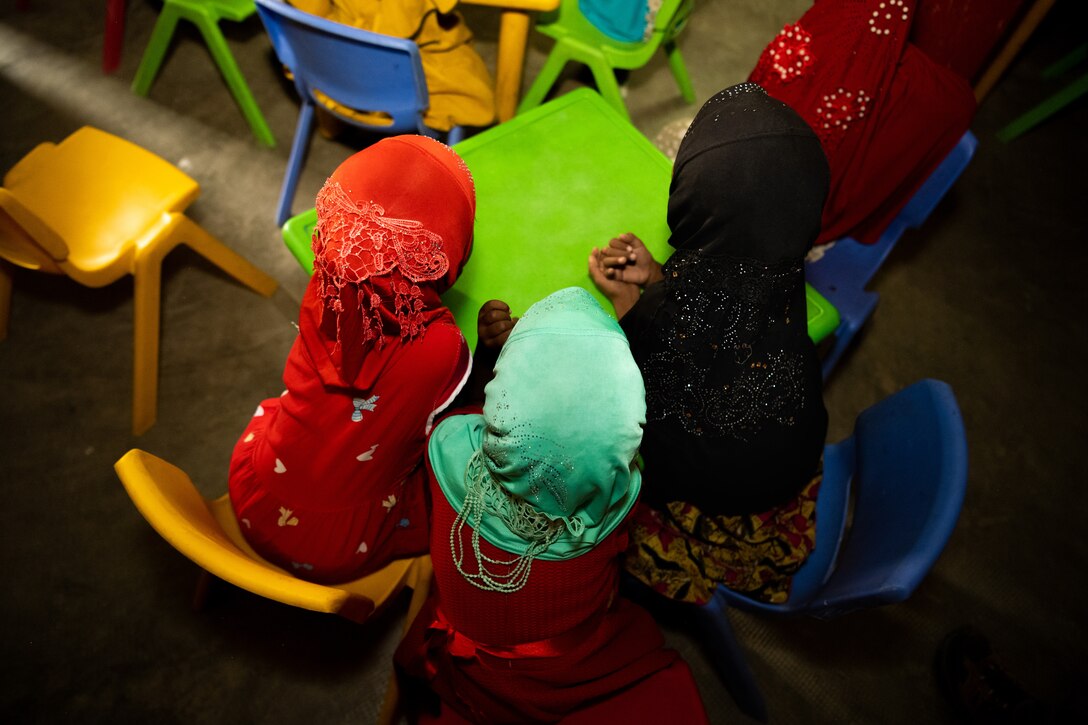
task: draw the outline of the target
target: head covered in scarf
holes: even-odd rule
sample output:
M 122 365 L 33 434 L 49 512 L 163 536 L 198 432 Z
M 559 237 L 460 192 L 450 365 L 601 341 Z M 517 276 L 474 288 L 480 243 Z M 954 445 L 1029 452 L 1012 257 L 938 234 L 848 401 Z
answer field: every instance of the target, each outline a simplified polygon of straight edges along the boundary
M 487 385 L 483 415 L 456 416 L 443 421 L 432 434 L 428 452 L 439 486 L 458 515 L 450 535 L 454 561 L 465 578 L 480 588 L 496 591 L 517 591 L 527 582 L 533 559 L 562 560 L 582 555 L 615 530 L 637 500 L 642 476 L 633 463 L 642 437 L 645 409 L 643 382 L 621 328 L 584 289 L 568 287 L 534 304 L 517 323 L 500 353 L 493 380 Z M 478 537 L 513 555 L 498 563 L 479 554 Z
M 705 103 L 691 124 L 678 150 L 670 190 L 668 217 L 674 254 L 663 267 L 664 281 L 650 286 L 622 321 L 647 384 L 647 424 L 643 452 L 652 485 L 644 495 L 658 507 L 672 500 L 690 501 L 709 513 L 755 513 L 783 502 L 808 482 L 818 462 L 826 429 L 818 356 L 808 335 L 802 259 L 820 230 L 820 217 L 828 186 L 828 164 L 815 134 L 797 114 L 750 82 L 723 90 Z
M 403 135 L 384 139 L 346 159 L 328 178 L 316 199 L 317 222 L 313 239 L 314 278 L 304 300 L 301 327 L 310 347 L 325 347 L 344 384 L 367 388 L 398 345 L 420 336 L 431 322 L 449 315 L 438 296 L 454 283 L 470 255 L 475 211 L 475 186 L 468 168 L 454 151 L 437 141 L 423 136 Z

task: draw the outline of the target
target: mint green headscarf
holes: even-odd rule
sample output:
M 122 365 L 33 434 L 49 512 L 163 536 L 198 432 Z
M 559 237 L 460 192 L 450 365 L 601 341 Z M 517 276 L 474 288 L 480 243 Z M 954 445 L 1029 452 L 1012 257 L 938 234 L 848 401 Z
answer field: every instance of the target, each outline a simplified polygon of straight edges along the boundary
M 642 479 L 633 461 L 640 443 L 645 416 L 645 393 L 642 379 L 621 328 L 584 289 L 568 287 L 534 304 L 516 324 L 497 360 L 494 379 L 486 387 L 483 415 L 452 416 L 435 428 L 427 449 L 439 486 L 458 515 L 449 535 L 454 561 L 465 578 L 480 588 L 495 591 L 516 591 L 526 583 L 533 559 L 562 560 L 585 554 L 618 526 L 636 502 Z M 495 561 L 479 551 L 479 537 L 516 557 Z M 472 552 L 467 562 L 461 533 L 466 524 L 472 527 Z M 489 571 L 490 564 L 500 565 L 501 572 Z

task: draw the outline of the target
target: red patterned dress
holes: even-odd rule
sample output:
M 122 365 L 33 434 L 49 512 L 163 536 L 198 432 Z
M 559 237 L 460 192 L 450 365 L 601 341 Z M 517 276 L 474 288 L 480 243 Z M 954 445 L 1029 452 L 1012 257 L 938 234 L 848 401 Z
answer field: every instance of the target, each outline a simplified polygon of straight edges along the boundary
M 265 558 L 306 580 L 328 582 L 344 582 L 374 571 L 393 559 L 425 553 L 428 547 L 428 523 L 424 492 L 425 476 L 421 463 L 427 434 L 435 411 L 449 402 L 467 375 L 470 357 L 462 334 L 447 311 L 445 319 L 430 323 L 422 337 L 401 347 L 376 382 L 364 384 L 344 379 L 322 342 L 305 323 L 288 357 L 283 378 L 286 389 L 281 397 L 263 401 L 235 447 L 231 468 L 230 491 L 235 511 L 248 542 Z M 308 290 L 302 313 L 305 318 L 317 283 L 315 279 Z

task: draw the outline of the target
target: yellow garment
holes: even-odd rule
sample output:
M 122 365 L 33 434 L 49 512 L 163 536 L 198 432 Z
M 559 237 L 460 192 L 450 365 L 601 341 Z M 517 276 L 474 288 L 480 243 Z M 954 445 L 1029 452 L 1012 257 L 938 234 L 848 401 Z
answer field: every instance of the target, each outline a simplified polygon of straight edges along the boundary
M 304 11 L 338 22 L 381 34 L 414 40 L 419 47 L 431 104 L 424 116 L 426 126 L 446 132 L 454 125 L 487 126 L 495 120 L 494 84 L 483 60 L 471 45 L 473 36 L 459 13 L 452 12 L 458 0 L 328 0 L 289 0 L 291 4 Z M 389 122 L 386 116 L 348 108 L 321 94 L 317 94 L 318 100 L 338 114 L 378 125 Z
M 759 514 L 745 515 L 706 515 L 690 503 L 671 502 L 664 513 L 640 504 L 633 518 L 630 530 L 630 544 L 623 563 L 627 572 L 658 593 L 673 599 L 704 605 L 709 602 L 719 584 L 764 602 L 780 604 L 788 600 L 791 579 L 815 548 L 815 517 L 816 499 L 822 478 L 822 467 L 796 498 L 783 505 Z

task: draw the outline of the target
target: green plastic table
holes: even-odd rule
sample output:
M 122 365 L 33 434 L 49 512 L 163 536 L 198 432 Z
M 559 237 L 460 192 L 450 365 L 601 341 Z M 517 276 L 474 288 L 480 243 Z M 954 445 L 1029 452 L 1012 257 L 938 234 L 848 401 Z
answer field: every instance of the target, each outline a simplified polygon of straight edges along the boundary
M 591 89 L 579 89 L 466 140 L 455 147 L 473 173 L 477 197 L 474 249 L 460 278 L 444 297 L 473 350 L 476 344 L 476 316 L 480 305 L 491 298 L 508 302 L 515 317 L 550 292 L 577 285 L 588 290 L 611 312 L 611 306 L 590 279 L 586 263 L 591 249 L 628 230 L 639 236 L 657 259 L 664 260 L 671 254 L 666 214 L 671 162 Z M 310 242 L 317 215 L 312 209 L 287 221 L 282 229 L 286 244 L 307 273 L 312 271 L 313 257 Z M 809 336 L 818 343 L 837 328 L 840 316 L 833 306 L 810 286 L 806 285 Z

